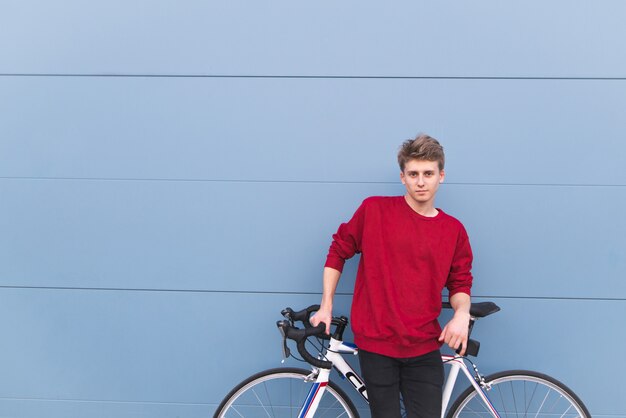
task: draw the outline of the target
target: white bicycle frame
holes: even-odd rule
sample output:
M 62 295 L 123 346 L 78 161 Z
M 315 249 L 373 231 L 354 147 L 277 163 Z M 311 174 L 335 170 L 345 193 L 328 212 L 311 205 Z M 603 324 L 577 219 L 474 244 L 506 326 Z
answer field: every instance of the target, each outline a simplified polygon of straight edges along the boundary
M 463 360 L 463 357 L 458 356 L 442 355 L 442 361 L 451 368 L 445 383 L 443 391 L 442 404 L 442 418 L 443 418 L 451 397 L 453 389 L 460 371 L 462 370 L 494 418 L 501 418 L 487 397 L 480 384 L 476 382 L 472 374 Z M 325 359 L 332 362 L 333 366 L 342 374 L 363 397 L 367 401 L 367 392 L 364 382 L 345 360 L 342 355 L 347 354 L 351 354 L 355 355 L 359 352 L 357 347 L 332 338 L 331 338 L 328 350 L 325 354 Z M 313 418 L 329 381 L 330 369 L 319 368 L 315 382 L 311 389 L 297 418 Z

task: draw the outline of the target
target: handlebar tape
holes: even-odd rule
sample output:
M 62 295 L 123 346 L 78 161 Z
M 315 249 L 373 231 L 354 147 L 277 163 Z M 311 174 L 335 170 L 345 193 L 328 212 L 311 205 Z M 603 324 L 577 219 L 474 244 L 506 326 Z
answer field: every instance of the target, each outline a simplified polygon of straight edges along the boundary
M 317 359 L 308 352 L 305 347 L 305 343 L 308 337 L 317 335 L 318 336 L 325 335 L 325 324 L 322 323 L 318 325 L 319 326 L 302 329 L 292 327 L 288 327 L 285 334 L 287 338 L 295 341 L 298 351 L 304 360 L 316 367 L 327 369 L 332 368 L 332 362 Z
M 312 305 L 300 311 L 295 312 L 290 308 L 286 308 L 280 313 L 284 316 L 287 316 L 294 321 L 299 321 L 303 323 L 307 329 L 308 328 L 312 327 L 309 319 L 311 314 L 319 310 L 320 306 L 318 305 Z
M 290 308 L 286 308 L 280 313 L 284 316 L 289 318 L 293 321 L 298 321 L 302 322 L 307 329 L 313 327 L 310 321 L 310 317 L 313 313 L 318 311 L 320 309 L 320 305 L 312 305 L 300 311 L 295 312 Z M 330 336 L 325 333 L 321 334 L 323 335 L 318 335 L 318 337 L 325 340 L 329 340 Z

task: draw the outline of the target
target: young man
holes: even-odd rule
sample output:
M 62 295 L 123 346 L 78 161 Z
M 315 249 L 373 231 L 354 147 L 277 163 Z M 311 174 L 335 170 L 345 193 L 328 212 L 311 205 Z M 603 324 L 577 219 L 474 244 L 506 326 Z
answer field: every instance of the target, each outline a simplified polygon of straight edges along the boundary
M 444 374 L 439 349 L 443 342 L 465 354 L 469 320 L 472 254 L 466 230 L 459 221 L 434 206 L 435 195 L 444 178 L 444 152 L 438 141 L 426 135 L 419 135 L 415 139 L 404 142 L 399 152 L 400 178 L 406 189 L 404 196 L 366 198 L 350 220 L 340 226 L 330 247 L 323 274 L 323 294 L 320 309 L 312 319 L 313 324 L 325 323 L 328 333 L 332 316 L 333 298 L 345 261 L 357 253 L 361 253 L 351 312 L 351 321 L 356 343 L 359 347 L 361 369 L 366 385 L 373 418 L 400 418 L 400 392 L 409 417 L 437 418 L 441 416 L 441 403 Z M 450 322 L 441 330 L 437 319 L 441 310 L 441 293 L 444 286 L 448 288 L 450 302 L 455 312 Z

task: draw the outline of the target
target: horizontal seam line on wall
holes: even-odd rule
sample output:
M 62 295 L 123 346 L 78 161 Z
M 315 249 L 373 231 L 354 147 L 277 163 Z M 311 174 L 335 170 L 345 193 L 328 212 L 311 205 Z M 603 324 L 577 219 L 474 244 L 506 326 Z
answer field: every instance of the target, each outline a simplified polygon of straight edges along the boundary
M 297 180 L 263 180 L 243 179 L 239 180 L 227 179 L 191 179 L 159 178 L 121 178 L 73 177 L 39 177 L 17 176 L 0 176 L 0 180 L 18 180 L 41 181 L 88 181 L 111 182 L 160 182 L 219 183 L 249 183 L 292 184 L 383 184 L 396 185 L 401 184 L 397 181 L 351 181 Z M 537 183 L 498 183 L 476 182 L 447 182 L 444 184 L 453 185 L 480 186 L 497 186 L 564 187 L 626 187 L 626 184 L 595 184 Z
M 134 74 L 80 73 L 0 73 L 0 77 L 35 77 L 94 78 L 222 78 L 245 79 L 346 79 L 401 80 L 539 80 L 590 81 L 625 81 L 626 77 L 585 77 L 563 76 L 559 77 L 555 76 L 386 76 L 364 75 L 259 75 L 247 74 L 237 75 L 215 74 Z
M 226 294 L 276 295 L 321 295 L 321 292 L 280 291 L 220 290 L 194 289 L 168 289 L 146 288 L 129 288 L 85 287 L 59 286 L 24 286 L 0 285 L 0 289 L 33 290 L 59 290 L 82 291 L 99 291 L 112 292 L 116 291 L 131 292 L 166 293 L 197 293 Z M 592 301 L 626 301 L 626 298 L 578 297 L 536 296 L 512 296 L 480 295 L 474 294 L 472 298 L 491 299 L 512 299 L 553 300 L 569 300 Z M 352 296 L 353 292 L 336 292 L 335 295 L 342 296 Z
M 101 403 L 124 404 L 138 404 L 161 405 L 178 405 L 201 406 L 206 406 L 217 405 L 217 403 L 181 402 L 168 402 L 146 401 L 133 401 L 111 400 L 93 400 L 71 399 L 61 399 L 39 398 L 20 398 L 0 397 L 0 400 L 11 401 L 28 401 L 51 402 L 58 403 L 62 402 L 83 403 Z

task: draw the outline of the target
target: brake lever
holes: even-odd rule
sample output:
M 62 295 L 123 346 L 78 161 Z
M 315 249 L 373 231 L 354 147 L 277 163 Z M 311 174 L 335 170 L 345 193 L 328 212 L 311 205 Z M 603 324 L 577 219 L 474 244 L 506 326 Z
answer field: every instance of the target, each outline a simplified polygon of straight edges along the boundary
M 282 316 L 288 320 L 290 321 L 291 326 L 294 326 L 294 317 L 293 319 L 294 311 L 290 308 L 286 308 L 281 311 Z
M 284 321 L 277 321 L 277 326 L 282 337 L 283 342 L 282 345 L 282 352 L 283 358 L 281 362 L 282 363 L 284 363 L 286 359 L 287 359 L 291 356 L 290 350 L 287 344 L 287 337 L 285 331 L 285 327 L 289 326 L 289 322 L 286 320 L 282 320 Z

